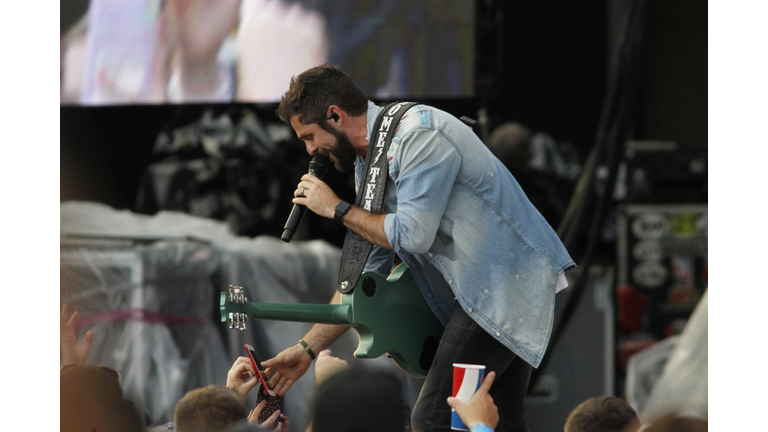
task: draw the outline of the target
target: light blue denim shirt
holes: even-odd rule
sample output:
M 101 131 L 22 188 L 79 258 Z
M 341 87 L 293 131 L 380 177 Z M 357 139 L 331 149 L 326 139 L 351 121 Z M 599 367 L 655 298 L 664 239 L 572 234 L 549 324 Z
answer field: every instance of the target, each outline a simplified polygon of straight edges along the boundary
M 384 229 L 389 242 L 406 265 L 410 268 L 425 299 L 439 320 L 446 325 L 452 312 L 454 299 L 484 329 L 517 355 L 535 367 L 539 366 L 550 337 L 554 319 L 555 289 L 559 274 L 576 266 L 556 233 L 530 202 L 512 175 L 467 125 L 448 113 L 426 105 L 416 105 L 404 114 L 387 153 L 389 172 L 384 210 L 386 214 Z M 374 246 L 364 270 L 386 275 L 390 273 L 394 257 L 392 251 Z M 383 108 L 369 102 L 367 120 L 369 141 L 377 115 Z M 356 188 L 360 185 L 364 167 L 364 160 L 358 157 L 355 168 Z

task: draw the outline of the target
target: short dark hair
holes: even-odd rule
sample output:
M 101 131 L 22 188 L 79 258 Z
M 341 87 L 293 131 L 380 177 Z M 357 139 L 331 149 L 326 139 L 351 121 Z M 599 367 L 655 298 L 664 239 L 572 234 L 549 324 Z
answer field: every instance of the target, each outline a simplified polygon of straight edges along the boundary
M 627 402 L 620 398 L 612 396 L 599 396 L 589 398 L 577 406 L 569 415 L 565 424 L 565 432 L 620 432 L 632 423 L 632 421 L 637 419 L 637 415 L 635 411 Z
M 177 403 L 174 412 L 175 429 L 179 432 L 208 432 L 219 431 L 231 424 L 246 418 L 246 412 L 244 402 L 235 392 L 220 385 L 210 385 L 190 391 Z
M 530 129 L 517 122 L 509 122 L 499 125 L 491 134 L 487 146 L 500 161 L 511 170 L 525 170 L 530 164 L 532 153 L 531 145 L 532 137 Z
M 352 116 L 360 116 L 366 112 L 368 99 L 349 76 L 338 67 L 325 62 L 325 64 L 311 68 L 291 78 L 288 91 L 284 94 L 275 114 L 284 122 L 289 122 L 291 117 L 296 115 L 301 124 L 324 124 L 328 107 L 335 104 Z
M 323 382 L 317 390 L 312 407 L 312 429 L 316 432 L 401 432 L 405 430 L 410 411 L 402 396 L 402 384 L 397 377 L 388 372 L 372 371 L 358 367 L 352 367 L 333 375 Z

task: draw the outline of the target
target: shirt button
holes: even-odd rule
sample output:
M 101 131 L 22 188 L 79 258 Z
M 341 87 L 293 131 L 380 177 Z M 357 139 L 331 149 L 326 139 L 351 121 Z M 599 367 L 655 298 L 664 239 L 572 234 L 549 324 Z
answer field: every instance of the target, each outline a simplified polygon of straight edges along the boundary
M 433 253 L 429 252 L 428 255 L 429 257 L 433 257 Z
M 470 313 L 472 313 L 472 308 L 469 308 L 468 311 Z
M 452 280 L 449 280 L 448 282 L 451 286 L 453 282 L 452 281 Z
M 493 177 L 494 175 L 494 173 L 492 172 L 490 172 L 490 176 Z
M 496 332 L 496 336 L 500 336 L 500 332 Z

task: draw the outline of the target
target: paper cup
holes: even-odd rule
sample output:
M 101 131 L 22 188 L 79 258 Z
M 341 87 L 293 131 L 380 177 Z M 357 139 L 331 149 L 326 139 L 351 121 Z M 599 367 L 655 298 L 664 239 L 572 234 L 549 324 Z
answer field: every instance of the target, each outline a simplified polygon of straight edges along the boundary
M 480 386 L 484 375 L 485 365 L 480 365 L 453 363 L 453 389 L 452 396 L 463 402 L 468 402 Z M 458 414 L 452 408 L 451 419 L 451 429 L 465 431 L 469 430 L 468 426 L 464 424 Z

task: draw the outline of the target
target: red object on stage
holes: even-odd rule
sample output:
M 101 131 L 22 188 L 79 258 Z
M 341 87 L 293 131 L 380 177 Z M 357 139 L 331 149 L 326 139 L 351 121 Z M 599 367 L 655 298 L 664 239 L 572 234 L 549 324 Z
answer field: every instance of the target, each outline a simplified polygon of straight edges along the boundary
M 632 285 L 618 285 L 616 294 L 618 306 L 618 326 L 621 331 L 638 331 L 642 329 L 643 322 L 643 309 L 647 301 L 646 296 L 639 292 Z

